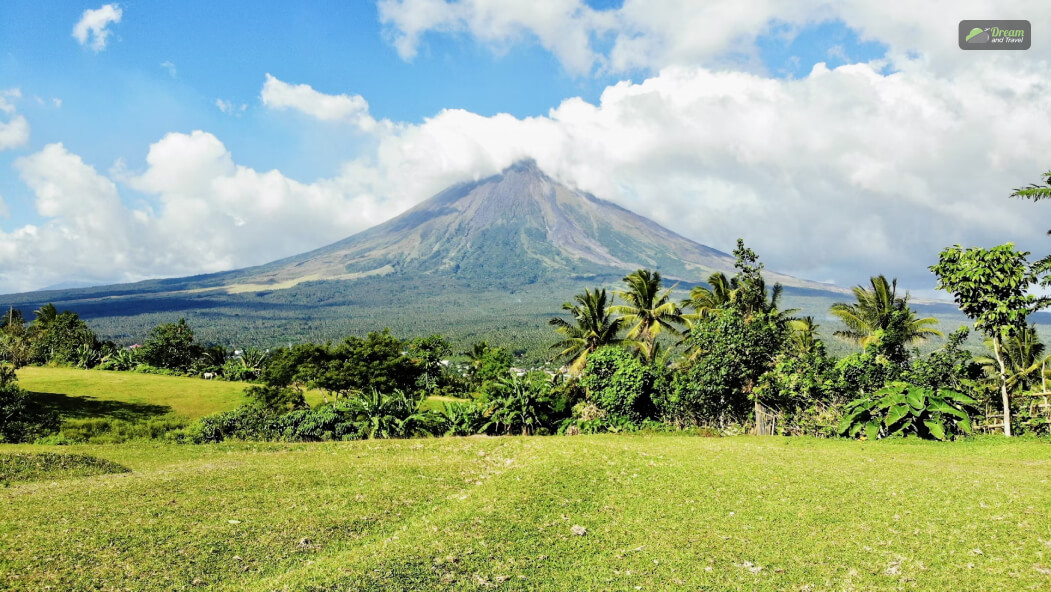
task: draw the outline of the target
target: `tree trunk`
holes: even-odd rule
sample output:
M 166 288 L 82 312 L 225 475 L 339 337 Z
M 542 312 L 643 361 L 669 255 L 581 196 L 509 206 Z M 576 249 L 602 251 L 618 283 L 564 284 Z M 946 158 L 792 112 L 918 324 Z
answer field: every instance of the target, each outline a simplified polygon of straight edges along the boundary
M 996 336 L 993 341 L 994 351 L 999 367 L 1004 419 L 1004 435 L 1008 437 L 1012 436 L 1010 418 L 1010 403 L 1007 385 L 1006 369 L 1001 349 L 1000 336 Z

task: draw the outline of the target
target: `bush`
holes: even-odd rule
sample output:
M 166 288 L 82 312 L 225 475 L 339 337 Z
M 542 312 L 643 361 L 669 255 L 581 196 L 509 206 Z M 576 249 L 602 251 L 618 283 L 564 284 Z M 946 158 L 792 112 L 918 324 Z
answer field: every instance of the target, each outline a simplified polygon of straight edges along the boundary
M 14 443 L 31 441 L 58 430 L 59 420 L 57 413 L 43 409 L 34 403 L 27 392 L 19 387 L 14 369 L 9 366 L 0 366 L 0 442 Z
M 314 408 L 293 410 L 279 417 L 278 424 L 281 431 L 281 439 L 291 441 L 314 441 L 347 440 L 357 439 L 359 435 L 358 426 L 354 423 L 349 407 L 345 401 L 337 401 L 336 403 L 323 405 Z
M 232 410 L 203 417 L 177 436 L 178 440 L 200 443 L 216 443 L 229 439 L 270 441 L 282 439 L 283 431 L 279 416 L 256 405 L 246 404 Z
M 785 328 L 776 316 L 758 313 L 747 316 L 735 309 L 718 310 L 695 325 L 686 340 L 687 345 L 694 355 L 675 375 L 663 412 L 665 416 L 680 425 L 704 425 L 717 426 L 723 429 L 730 425 L 740 425 L 748 422 L 753 410 L 749 389 L 773 364 L 774 357 L 781 351 L 786 338 Z
M 837 428 L 838 432 L 853 437 L 860 435 L 863 429 L 867 439 L 874 440 L 881 437 L 904 435 L 915 435 L 927 439 L 947 440 L 960 433 L 972 434 L 971 407 L 977 402 L 966 395 L 946 389 L 935 390 L 900 381 L 895 382 L 871 395 L 857 399 L 845 406 L 844 415 Z
M 599 349 L 588 356 L 587 362 L 580 378 L 580 385 L 587 390 L 591 400 L 602 410 L 612 416 L 625 418 L 630 422 L 636 422 L 652 416 L 655 410 L 651 394 L 654 390 L 656 376 L 652 369 L 646 366 L 635 356 L 623 348 L 607 346 Z

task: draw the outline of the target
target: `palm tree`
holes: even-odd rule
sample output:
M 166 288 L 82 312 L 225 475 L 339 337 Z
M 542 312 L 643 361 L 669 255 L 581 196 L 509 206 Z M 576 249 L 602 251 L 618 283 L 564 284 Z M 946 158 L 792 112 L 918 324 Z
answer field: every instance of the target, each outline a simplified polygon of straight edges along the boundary
M 1009 392 L 1013 394 L 1025 391 L 1042 382 L 1045 365 L 1051 359 L 1051 355 L 1045 355 L 1045 345 L 1040 341 L 1034 325 L 1029 325 L 1020 331 L 1002 340 L 1002 353 Z M 974 360 L 981 364 L 987 376 L 996 378 L 999 382 L 999 363 L 992 357 L 978 357 Z M 985 345 L 991 349 L 995 347 L 991 338 L 986 338 Z
M 571 314 L 573 323 L 558 317 L 550 319 L 548 323 L 566 338 L 551 347 L 560 350 L 556 357 L 567 358 L 571 360 L 569 367 L 571 372 L 579 372 L 586 362 L 587 355 L 602 346 L 624 343 L 623 339 L 618 338 L 623 319 L 611 317 L 612 298 L 607 298 L 606 289 L 585 290 L 584 293 L 576 295 L 573 299 L 578 303 L 566 302 L 561 308 Z
M 624 283 L 629 287 L 625 290 L 616 292 L 627 304 L 610 306 L 611 312 L 622 314 L 625 323 L 632 325 L 627 334 L 627 338 L 635 342 L 647 360 L 653 360 L 656 340 L 662 331 L 666 330 L 674 334 L 680 334 L 675 325 L 683 323 L 680 309 L 670 298 L 672 288 L 661 291 L 662 278 L 659 272 L 640 269 L 623 278 Z
M 831 306 L 830 312 L 844 323 L 848 329 L 837 331 L 833 334 L 863 347 L 880 340 L 880 336 L 888 331 L 899 331 L 902 343 L 911 345 L 925 340 L 933 336 L 943 336 L 940 331 L 931 327 L 939 321 L 932 317 L 917 319 L 915 313 L 908 305 L 908 293 L 903 298 L 896 295 L 896 279 L 890 282 L 882 275 L 870 277 L 871 290 L 859 285 L 853 288 L 856 303 L 836 303 Z
M 817 333 L 818 326 L 811 315 L 806 317 L 795 319 L 788 321 L 788 326 L 791 331 L 789 338 L 790 343 L 792 347 L 797 353 L 806 354 L 813 352 L 820 340 Z
M 693 322 L 709 317 L 716 310 L 724 307 L 731 303 L 734 297 L 734 284 L 723 272 L 715 272 L 709 276 L 707 282 L 710 287 L 697 286 L 692 289 L 688 299 L 682 301 L 680 305 L 683 309 L 692 308 L 695 312 L 681 315 L 688 327 L 692 327 Z
M 34 311 L 35 319 L 30 323 L 39 330 L 44 331 L 57 319 L 58 315 L 57 308 L 51 303 L 49 303 Z

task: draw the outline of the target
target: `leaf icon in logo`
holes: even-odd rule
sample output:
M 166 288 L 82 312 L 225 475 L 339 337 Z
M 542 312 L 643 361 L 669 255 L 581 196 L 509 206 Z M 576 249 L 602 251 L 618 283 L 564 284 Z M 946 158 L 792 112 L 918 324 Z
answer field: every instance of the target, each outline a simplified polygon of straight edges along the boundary
M 991 36 L 988 31 L 975 26 L 965 38 L 966 43 L 987 43 L 991 40 Z

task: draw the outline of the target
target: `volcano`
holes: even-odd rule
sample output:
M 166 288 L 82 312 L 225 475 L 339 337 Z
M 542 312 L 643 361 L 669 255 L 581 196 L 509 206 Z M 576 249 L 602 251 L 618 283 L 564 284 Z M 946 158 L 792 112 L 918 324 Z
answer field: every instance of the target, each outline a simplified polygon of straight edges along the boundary
M 119 340 L 138 340 L 155 324 L 183 316 L 196 325 L 203 340 L 236 345 L 281 343 L 303 339 L 328 339 L 387 326 L 402 333 L 420 334 L 438 331 L 456 336 L 506 341 L 526 330 L 532 342 L 549 333 L 545 322 L 567 300 L 587 286 L 617 284 L 625 274 L 640 268 L 658 269 L 667 279 L 687 285 L 703 283 L 713 271 L 734 273 L 732 256 L 682 236 L 615 204 L 557 182 L 540 170 L 533 160 L 523 160 L 491 177 L 452 186 L 388 221 L 322 248 L 262 265 L 220 273 L 109 286 L 0 296 L 0 306 L 15 306 L 27 313 L 47 301 L 82 314 L 104 336 Z M 841 295 L 840 288 L 766 271 L 767 279 L 804 292 Z

